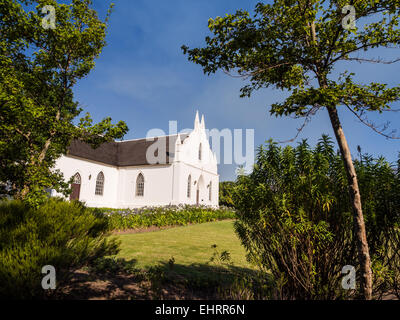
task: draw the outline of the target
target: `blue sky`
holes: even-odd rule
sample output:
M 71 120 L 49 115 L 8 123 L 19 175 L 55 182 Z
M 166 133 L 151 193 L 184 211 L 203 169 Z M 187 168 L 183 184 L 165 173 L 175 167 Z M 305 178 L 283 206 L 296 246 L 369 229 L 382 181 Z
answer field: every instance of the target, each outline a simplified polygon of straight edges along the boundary
M 255 147 L 271 138 L 280 142 L 294 137 L 302 121 L 286 118 L 277 119 L 269 116 L 269 107 L 272 103 L 282 101 L 288 94 L 272 89 L 262 89 L 251 98 L 239 99 L 239 90 L 244 84 L 243 80 L 233 78 L 220 73 L 209 77 L 203 74 L 201 67 L 189 62 L 183 54 L 180 48 L 183 44 L 193 47 L 204 46 L 204 37 L 208 34 L 207 23 L 209 18 L 233 13 L 238 9 L 252 10 L 258 1 L 248 0 L 152 0 L 117 0 L 111 17 L 106 46 L 94 69 L 87 78 L 80 81 L 75 88 L 75 97 L 80 103 L 85 112 L 90 112 L 93 118 L 98 121 L 107 116 L 111 116 L 114 122 L 124 120 L 131 129 L 124 139 L 144 138 L 150 129 L 159 128 L 167 132 L 169 120 L 178 120 L 178 130 L 192 127 L 196 109 L 205 115 L 206 126 L 210 128 L 251 129 L 255 129 Z M 388 140 L 358 122 L 354 116 L 344 110 L 340 110 L 344 129 L 354 155 L 358 144 L 364 151 L 374 155 L 383 155 L 391 161 L 396 160 L 400 147 L 400 140 Z M 365 83 L 373 81 L 386 83 L 390 86 L 398 85 L 400 65 L 381 65 L 351 64 L 351 71 L 356 73 L 358 79 Z M 323 132 L 334 137 L 326 111 L 321 110 L 293 144 L 306 137 L 312 145 L 318 140 Z M 400 113 L 390 112 L 381 115 L 371 115 L 371 119 L 381 124 L 390 119 L 393 129 L 400 128 Z M 219 170 L 222 180 L 231 180 L 235 178 L 236 165 L 220 165 Z M 107 8 L 107 0 L 94 0 L 95 7 L 103 16 Z M 398 49 L 389 49 L 388 57 L 391 57 L 399 53 Z M 374 54 L 384 58 L 387 52 L 376 52 Z

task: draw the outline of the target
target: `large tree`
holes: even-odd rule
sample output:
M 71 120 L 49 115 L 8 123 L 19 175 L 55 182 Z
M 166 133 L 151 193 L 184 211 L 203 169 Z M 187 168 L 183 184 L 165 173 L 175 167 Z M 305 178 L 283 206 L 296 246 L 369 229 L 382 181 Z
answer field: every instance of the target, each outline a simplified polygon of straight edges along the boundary
M 318 110 L 323 108 L 327 110 L 341 153 L 347 174 L 349 190 L 354 216 L 354 228 L 356 237 L 361 275 L 361 292 L 366 299 L 372 299 L 372 275 L 360 194 L 357 178 L 348 144 L 342 127 L 337 108 L 343 106 L 348 108 L 364 122 L 365 111 L 381 111 L 390 109 L 393 102 L 399 100 L 400 87 L 389 88 L 384 84 L 371 82 L 367 85 L 356 83 L 353 73 L 343 72 L 336 78 L 333 72 L 340 61 L 352 61 L 378 63 L 393 63 L 399 60 L 385 61 L 359 55 L 371 49 L 398 47 L 400 42 L 399 17 L 400 0 L 338 0 L 334 1 L 314 0 L 276 0 L 271 4 L 259 3 L 256 7 L 254 16 L 242 10 L 235 13 L 209 20 L 209 28 L 213 35 L 206 37 L 206 46 L 202 48 L 194 48 L 182 47 L 189 60 L 202 66 L 205 73 L 209 75 L 220 70 L 228 73 L 236 72 L 238 76 L 247 78 L 250 83 L 241 89 L 241 97 L 250 97 L 255 90 L 270 87 L 288 91 L 292 94 L 283 102 L 272 104 L 270 111 L 271 115 L 280 116 L 292 116 L 309 118 Z M 349 14 L 346 5 L 352 5 L 355 10 L 356 29 L 352 27 Z M 369 121 L 365 123 L 376 129 Z M 364 20 L 362 25 L 360 19 Z
M 127 131 L 127 125 L 123 122 L 113 125 L 108 117 L 99 123 L 93 124 L 89 113 L 78 122 L 75 120 L 82 110 L 74 99 L 73 88 L 77 81 L 85 77 L 95 67 L 95 61 L 105 45 L 105 39 L 110 8 L 104 21 L 99 18 L 97 12 L 93 9 L 91 0 L 73 0 L 68 3 L 54 0 L 0 0 L 0 161 L 0 181 L 8 194 L 31 202 L 36 205 L 44 198 L 45 188 L 51 188 L 68 193 L 68 185 L 63 180 L 62 174 L 53 170 L 55 162 L 61 155 L 66 153 L 72 139 L 79 139 L 91 143 L 94 147 L 103 142 L 122 137 Z

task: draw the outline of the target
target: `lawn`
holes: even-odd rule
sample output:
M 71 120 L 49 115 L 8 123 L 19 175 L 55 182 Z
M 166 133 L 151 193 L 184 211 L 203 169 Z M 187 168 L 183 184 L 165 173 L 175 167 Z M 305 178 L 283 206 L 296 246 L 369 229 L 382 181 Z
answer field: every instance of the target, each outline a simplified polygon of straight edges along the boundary
M 233 263 L 235 267 L 250 269 L 254 269 L 246 260 L 245 255 L 245 251 L 234 231 L 233 225 L 233 221 L 219 221 L 169 229 L 160 231 L 120 235 L 116 236 L 121 240 L 121 251 L 118 256 L 129 261 L 133 260 L 137 261 L 136 265 L 140 268 L 146 268 L 157 265 L 164 264 L 168 265 L 168 261 L 173 257 L 175 261 L 175 268 L 178 273 L 183 274 L 195 274 L 202 275 L 213 270 L 215 263 L 210 263 L 210 259 L 215 251 L 211 245 L 217 245 L 217 249 L 220 253 L 225 250 L 229 252 Z

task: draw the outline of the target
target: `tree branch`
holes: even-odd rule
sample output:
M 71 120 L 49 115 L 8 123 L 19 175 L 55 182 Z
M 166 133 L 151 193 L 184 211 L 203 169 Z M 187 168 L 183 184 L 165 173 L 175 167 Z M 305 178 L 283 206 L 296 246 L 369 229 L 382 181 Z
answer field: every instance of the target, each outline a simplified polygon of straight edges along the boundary
M 317 111 L 322 107 L 318 105 L 319 106 L 313 106 L 307 113 L 304 117 L 305 117 L 305 119 L 302 125 L 298 128 L 297 127 L 297 132 L 295 136 L 291 139 L 284 141 L 278 141 L 278 143 L 290 143 L 296 140 L 300 134 L 306 126 L 311 120 L 311 117 L 315 115 Z
M 367 117 L 362 118 L 363 112 L 360 115 L 356 112 L 350 107 L 346 104 L 344 105 L 358 118 L 360 122 L 370 128 L 375 132 L 387 138 L 387 139 L 391 139 L 396 140 L 400 139 L 400 137 L 398 137 L 394 136 L 394 134 L 395 130 L 393 130 L 391 135 L 386 134 L 382 131 L 384 131 L 388 128 L 388 124 L 385 125 L 383 129 L 384 130 L 379 130 L 377 126 L 373 123 L 368 120 Z
M 400 58 L 398 58 L 394 60 L 387 61 L 387 60 L 378 59 L 374 59 L 358 58 L 347 58 L 342 60 L 351 61 L 356 61 L 360 63 L 365 62 L 373 63 L 386 64 L 392 64 L 400 61 Z

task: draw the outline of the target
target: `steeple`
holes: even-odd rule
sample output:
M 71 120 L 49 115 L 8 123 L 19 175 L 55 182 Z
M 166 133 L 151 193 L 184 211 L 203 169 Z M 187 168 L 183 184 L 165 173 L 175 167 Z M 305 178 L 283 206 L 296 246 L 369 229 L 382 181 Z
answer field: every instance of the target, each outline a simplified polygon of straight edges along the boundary
M 198 129 L 199 128 L 200 128 L 199 113 L 200 112 L 196 111 L 196 115 L 194 123 L 194 130 Z
M 200 125 L 200 128 L 205 129 L 205 124 L 204 115 L 203 113 Z

